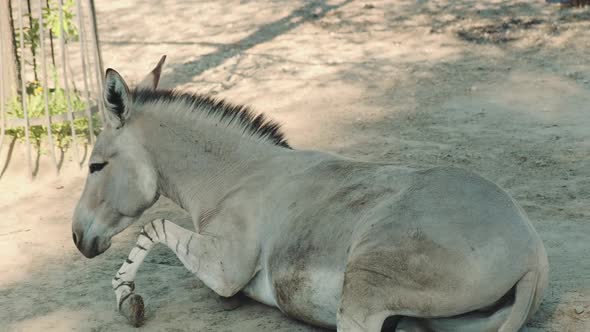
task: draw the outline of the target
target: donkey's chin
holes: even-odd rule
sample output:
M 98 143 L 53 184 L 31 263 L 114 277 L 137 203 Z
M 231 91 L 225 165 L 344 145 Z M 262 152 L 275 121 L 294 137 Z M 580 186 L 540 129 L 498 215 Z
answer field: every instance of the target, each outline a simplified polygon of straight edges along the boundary
M 128 216 L 123 216 L 115 222 L 112 222 L 117 226 L 109 229 L 97 227 L 94 227 L 92 234 L 100 234 L 95 236 L 90 235 L 91 237 L 87 239 L 85 238 L 82 245 L 77 245 L 80 252 L 87 258 L 93 258 L 103 253 L 109 249 L 112 243 L 112 238 L 124 230 L 139 218 L 140 215 L 136 217 Z

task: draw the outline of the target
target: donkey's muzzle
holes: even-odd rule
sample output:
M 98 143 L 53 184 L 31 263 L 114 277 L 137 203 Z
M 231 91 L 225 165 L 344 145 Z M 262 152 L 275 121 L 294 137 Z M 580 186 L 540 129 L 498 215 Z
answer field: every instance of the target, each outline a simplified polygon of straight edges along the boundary
M 93 238 L 90 243 L 85 250 L 81 250 L 82 254 L 86 257 L 88 258 L 92 258 L 96 256 L 101 253 L 103 253 L 99 251 L 98 241 L 98 237 Z
M 76 246 L 81 253 L 87 258 L 92 258 L 105 251 L 100 249 L 99 242 L 99 238 L 95 237 L 91 239 L 84 240 L 83 234 L 76 234 L 76 232 L 73 232 L 73 240 Z

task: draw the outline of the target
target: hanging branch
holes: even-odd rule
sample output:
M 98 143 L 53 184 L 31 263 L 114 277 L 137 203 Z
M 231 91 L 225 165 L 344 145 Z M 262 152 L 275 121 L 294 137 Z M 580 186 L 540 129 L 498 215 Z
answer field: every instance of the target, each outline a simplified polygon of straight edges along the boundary
M 55 54 L 53 40 L 53 32 L 50 26 L 49 28 L 48 26 L 50 45 L 51 54 L 52 64 L 54 68 L 56 66 L 55 59 Z M 51 9 L 49 2 L 49 0 L 46 0 L 46 7 L 49 12 Z
M 8 3 L 10 20 L 11 38 L 13 45 L 13 49 L 14 55 L 16 62 L 16 69 L 17 75 L 18 84 L 19 86 L 22 81 L 21 72 L 21 64 L 20 57 L 18 53 L 18 47 L 14 28 L 15 24 L 13 16 L 12 1 L 13 0 L 9 0 Z
M 30 47 L 32 55 L 32 59 L 33 71 L 35 81 L 38 81 L 37 67 L 36 58 L 36 49 L 37 47 L 36 42 L 37 38 L 36 37 L 37 31 L 32 17 L 32 13 L 30 0 L 27 0 L 28 15 L 29 21 L 29 34 L 28 38 L 30 43 L 31 43 Z

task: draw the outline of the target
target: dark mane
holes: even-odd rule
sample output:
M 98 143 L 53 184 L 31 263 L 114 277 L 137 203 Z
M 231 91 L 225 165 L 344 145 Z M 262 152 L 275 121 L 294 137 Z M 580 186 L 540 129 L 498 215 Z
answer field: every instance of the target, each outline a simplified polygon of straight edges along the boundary
M 157 90 L 138 89 L 131 91 L 133 102 L 143 104 L 158 102 L 185 102 L 191 105 L 195 111 L 198 109 L 207 113 L 208 116 L 216 116 L 225 123 L 229 124 L 236 122 L 252 135 L 268 139 L 276 145 L 287 148 L 291 148 L 280 129 L 280 125 L 272 120 L 267 119 L 264 114 L 255 114 L 249 107 L 241 105 L 234 105 L 223 100 L 203 95 L 188 93 L 172 90 Z

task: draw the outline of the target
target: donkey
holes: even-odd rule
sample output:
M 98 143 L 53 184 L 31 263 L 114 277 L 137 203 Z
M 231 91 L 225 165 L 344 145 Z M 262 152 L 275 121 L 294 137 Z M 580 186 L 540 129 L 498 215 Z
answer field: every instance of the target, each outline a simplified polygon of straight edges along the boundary
M 132 91 L 116 70 L 107 69 L 104 86 L 106 124 L 92 151 L 85 188 L 75 210 L 72 227 L 75 246 L 89 259 L 108 250 L 112 237 L 136 221 L 162 194 L 190 213 L 195 230 L 185 229 L 164 218 L 145 224 L 130 254 L 112 281 L 118 308 L 137 327 L 144 321 L 142 297 L 135 293 L 134 276 L 147 254 L 157 243 L 166 245 L 205 285 L 230 302 L 240 294 L 277 308 L 289 316 L 316 326 L 335 328 L 339 331 L 381 331 L 384 322 L 394 330 L 419 331 L 494 331 L 511 332 L 519 330 L 537 310 L 548 282 L 548 262 L 543 243 L 521 207 L 501 187 L 475 174 L 458 168 L 440 167 L 425 170 L 352 160 L 326 153 L 291 149 L 277 124 L 243 106 L 238 106 L 206 96 L 156 89 L 165 57 Z

